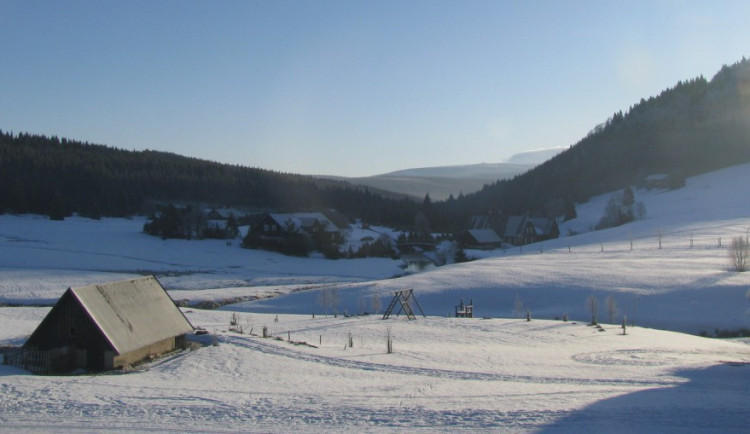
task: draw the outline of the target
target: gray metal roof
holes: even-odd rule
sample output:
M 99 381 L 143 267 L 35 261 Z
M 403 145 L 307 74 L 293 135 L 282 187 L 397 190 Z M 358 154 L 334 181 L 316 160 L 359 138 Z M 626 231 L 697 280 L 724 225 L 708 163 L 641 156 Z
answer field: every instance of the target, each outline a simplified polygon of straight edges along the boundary
M 168 338 L 194 331 L 192 326 L 160 284 L 156 278 L 152 276 L 130 280 L 70 289 L 92 319 L 98 326 L 118 354 L 123 354 Z

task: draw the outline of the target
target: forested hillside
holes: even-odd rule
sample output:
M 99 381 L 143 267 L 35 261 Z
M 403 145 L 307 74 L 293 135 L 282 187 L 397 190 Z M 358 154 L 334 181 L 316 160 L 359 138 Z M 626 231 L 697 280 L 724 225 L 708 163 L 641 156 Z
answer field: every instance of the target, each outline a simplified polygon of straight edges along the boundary
M 625 113 L 619 112 L 593 130 L 584 138 L 567 150 L 543 164 L 511 180 L 498 182 L 485 187 L 482 191 L 462 198 L 458 203 L 445 208 L 468 210 L 497 210 L 509 213 L 528 212 L 559 215 L 574 202 L 582 202 L 593 196 L 637 184 L 650 174 L 668 174 L 678 179 L 732 165 L 750 161 L 750 61 L 744 59 L 731 66 L 725 66 L 709 81 L 702 77 L 682 82 L 654 97 L 642 99 Z
M 485 186 L 481 191 L 434 203 L 428 196 L 418 203 L 403 197 L 370 190 L 344 182 L 218 163 L 156 151 L 128 151 L 53 137 L 25 134 L 0 133 L 0 212 L 30 212 L 62 217 L 74 212 L 87 216 L 122 216 L 144 211 L 144 206 L 151 202 L 190 202 L 221 206 L 250 207 L 258 210 L 299 211 L 332 208 L 365 222 L 421 232 L 456 232 L 462 229 L 470 215 L 491 212 L 559 216 L 570 212 L 574 203 L 586 201 L 590 197 L 636 184 L 650 174 L 669 174 L 675 180 L 750 160 L 750 62 L 745 59 L 731 66 L 725 66 L 709 81 L 702 77 L 682 82 L 654 97 L 643 99 L 624 113 L 618 112 L 566 151 L 521 175 Z
M 156 151 L 128 151 L 64 139 L 22 133 L 16 134 L 0 132 L 0 212 L 33 213 L 46 214 L 56 218 L 64 217 L 74 212 L 90 217 L 130 215 L 144 211 L 144 206 L 150 202 L 202 203 L 211 206 L 236 206 L 264 210 L 311 210 L 323 208 L 335 208 L 353 217 L 362 217 L 374 223 L 399 225 L 412 221 L 417 204 L 407 199 L 400 199 L 393 195 L 389 197 L 342 182 L 315 179 L 305 176 L 279 173 L 267 170 L 223 164 Z

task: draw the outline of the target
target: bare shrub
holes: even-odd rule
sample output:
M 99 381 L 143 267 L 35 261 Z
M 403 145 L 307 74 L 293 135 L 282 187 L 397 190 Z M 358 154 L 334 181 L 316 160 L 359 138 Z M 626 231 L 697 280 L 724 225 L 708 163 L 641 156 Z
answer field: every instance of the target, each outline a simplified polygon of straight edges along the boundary
M 524 309 L 524 305 L 523 302 L 518 294 L 517 294 L 514 301 L 513 310 L 515 318 L 522 318 L 523 313 Z
M 598 310 L 598 298 L 594 295 L 590 295 L 586 300 L 586 306 L 587 310 L 591 313 L 592 318 L 591 323 L 593 326 L 598 324 L 597 316 Z
M 729 256 L 732 265 L 737 272 L 743 272 L 747 270 L 748 257 L 750 253 L 750 245 L 745 237 L 739 236 L 733 238 L 729 250 Z
M 617 304 L 613 296 L 609 295 L 605 300 L 605 305 L 608 315 L 609 323 L 614 325 L 614 319 L 618 312 Z

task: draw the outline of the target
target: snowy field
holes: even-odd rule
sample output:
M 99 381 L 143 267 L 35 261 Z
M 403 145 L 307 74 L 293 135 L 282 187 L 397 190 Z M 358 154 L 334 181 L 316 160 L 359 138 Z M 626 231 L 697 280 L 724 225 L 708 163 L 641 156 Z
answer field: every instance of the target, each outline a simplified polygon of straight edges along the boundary
M 154 273 L 175 299 L 194 305 L 203 301 L 257 300 L 226 305 L 220 310 L 183 309 L 193 325 L 207 328 L 218 336 L 218 344 L 187 352 L 135 372 L 98 375 L 39 377 L 11 367 L 0 366 L 0 431 L 143 431 L 376 432 L 402 429 L 445 432 L 465 429 L 499 432 L 535 431 L 544 432 L 747 432 L 750 416 L 745 404 L 750 396 L 750 347 L 742 341 L 723 341 L 684 334 L 750 327 L 750 273 L 733 272 L 727 250 L 732 238 L 749 234 L 750 203 L 736 186 L 750 184 L 750 164 L 689 179 L 685 188 L 672 191 L 636 191 L 636 201 L 644 202 L 647 218 L 618 228 L 590 233 L 591 226 L 601 217 L 608 194 L 577 206 L 579 218 L 563 224 L 559 240 L 492 252 L 467 252 L 478 259 L 405 276 L 400 261 L 386 259 L 330 260 L 319 258 L 292 258 L 214 241 L 163 240 L 142 234 L 143 218 L 91 220 L 73 217 L 57 223 L 38 216 L 0 216 L 0 303 L 23 305 L 52 305 L 66 288 Z M 324 291 L 336 291 L 339 313 L 382 312 L 394 290 L 412 288 L 428 318 L 381 320 L 379 315 L 327 317 L 319 302 Z M 21 345 L 50 308 L 46 307 L 0 307 L 0 346 Z M 586 299 L 593 294 L 599 301 L 599 321 L 610 323 L 603 300 L 611 295 L 619 306 L 610 326 L 590 327 Z M 459 300 L 474 301 L 476 316 L 490 319 L 448 319 Z M 227 332 L 231 311 L 240 312 L 245 334 Z M 385 336 L 390 327 L 395 353 L 386 355 Z M 265 325 L 279 340 L 258 337 Z M 623 314 L 634 325 L 622 335 Z M 518 319 L 529 309 L 533 320 Z M 290 344 L 287 339 L 316 346 Z
M 602 331 L 583 323 L 537 320 L 427 318 L 409 322 L 402 318 L 385 322 L 374 316 L 342 318 L 285 315 L 241 314 L 245 334 L 226 332 L 229 312 L 187 310 L 186 316 L 195 324 L 218 333 L 218 346 L 211 345 L 158 362 L 142 371 L 89 376 L 38 377 L 14 368 L 0 367 L 0 430 L 14 432 L 56 430 L 93 432 L 104 431 L 139 431 L 376 432 L 398 430 L 445 432 L 468 430 L 499 432 L 747 432 L 750 416 L 747 410 L 750 345 L 635 327 L 623 336 L 620 327 L 604 326 Z M 47 308 L 5 308 L 1 315 L 8 326 L 3 337 L 10 339 L 31 332 Z M 250 328 L 258 335 L 263 325 L 280 340 L 249 335 Z M 390 327 L 393 338 L 393 354 L 386 353 L 386 335 Z M 288 343 L 288 339 L 316 347 Z

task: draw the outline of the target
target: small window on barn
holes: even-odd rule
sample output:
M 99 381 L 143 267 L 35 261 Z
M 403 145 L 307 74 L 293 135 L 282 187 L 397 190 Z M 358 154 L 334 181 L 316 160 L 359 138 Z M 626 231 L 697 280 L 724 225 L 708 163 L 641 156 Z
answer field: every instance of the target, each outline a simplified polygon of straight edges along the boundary
M 266 224 L 264 226 L 264 232 L 268 232 L 269 230 L 269 226 L 270 225 Z
M 272 225 L 272 231 L 275 232 L 277 231 L 277 225 L 273 224 L 275 225 Z

